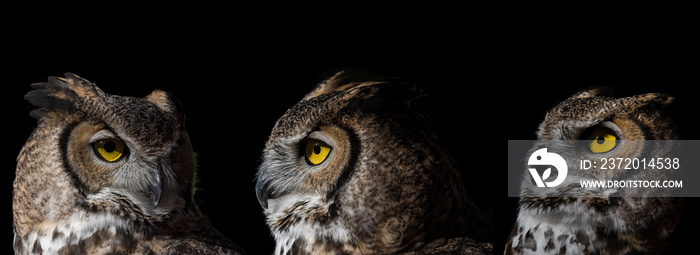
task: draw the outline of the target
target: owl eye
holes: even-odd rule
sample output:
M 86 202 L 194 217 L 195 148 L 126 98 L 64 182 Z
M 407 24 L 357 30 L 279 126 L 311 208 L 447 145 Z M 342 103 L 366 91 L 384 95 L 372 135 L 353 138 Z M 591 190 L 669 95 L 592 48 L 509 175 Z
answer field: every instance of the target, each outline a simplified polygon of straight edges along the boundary
M 587 140 L 589 140 L 589 148 L 591 152 L 596 153 L 604 153 L 609 151 L 615 148 L 618 142 L 618 138 L 615 132 L 609 128 L 603 127 L 599 127 L 591 132 Z
M 94 142 L 92 145 L 96 155 L 97 155 L 104 160 L 108 162 L 114 162 L 120 159 L 124 154 L 124 144 L 122 141 L 115 139 L 104 139 Z
M 331 150 L 331 146 L 322 141 L 315 139 L 308 139 L 306 143 L 305 150 L 305 156 L 308 163 L 312 165 L 317 165 L 323 163 L 329 155 Z

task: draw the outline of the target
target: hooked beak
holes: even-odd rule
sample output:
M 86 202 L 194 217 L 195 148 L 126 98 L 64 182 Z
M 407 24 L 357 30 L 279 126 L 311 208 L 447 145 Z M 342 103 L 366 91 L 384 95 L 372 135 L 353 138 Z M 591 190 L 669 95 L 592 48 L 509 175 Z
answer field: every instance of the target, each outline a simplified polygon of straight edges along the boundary
M 263 209 L 267 209 L 268 205 L 267 200 L 269 196 L 269 192 L 267 188 L 267 184 L 265 183 L 258 177 L 257 179 L 255 188 L 256 194 L 258 201 L 263 208 Z

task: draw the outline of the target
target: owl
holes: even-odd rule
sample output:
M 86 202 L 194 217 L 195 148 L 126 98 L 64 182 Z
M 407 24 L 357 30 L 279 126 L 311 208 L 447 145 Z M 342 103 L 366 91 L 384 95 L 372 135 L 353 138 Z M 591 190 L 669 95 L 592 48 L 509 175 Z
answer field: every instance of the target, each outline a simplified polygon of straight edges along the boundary
M 647 169 L 635 170 L 609 166 L 583 167 L 580 162 L 584 160 L 593 161 L 604 158 L 608 159 L 624 158 L 667 157 L 673 142 L 677 137 L 676 128 L 671 119 L 663 114 L 662 108 L 673 101 L 670 95 L 653 93 L 621 98 L 608 97 L 604 89 L 592 88 L 578 92 L 549 111 L 540 125 L 537 133 L 538 141 L 532 150 L 546 143 L 549 150 L 556 149 L 564 160 L 567 170 L 565 181 L 544 191 L 529 179 L 529 173 L 522 180 L 516 223 L 506 243 L 505 254 L 657 254 L 667 252 L 669 239 L 678 222 L 683 205 L 682 197 L 652 197 L 634 193 L 633 189 L 614 187 L 583 188 L 579 180 L 631 180 L 664 179 L 672 177 L 672 171 Z M 642 143 L 647 140 L 666 140 L 658 143 Z
M 470 200 L 464 190 L 460 174 L 449 152 L 439 141 L 419 106 L 424 95 L 411 84 L 387 81 L 363 70 L 345 69 L 332 74 L 278 119 L 265 146 L 256 179 L 256 193 L 265 215 L 267 224 L 276 241 L 275 254 L 434 254 L 441 253 L 464 254 L 491 254 L 490 225 L 479 210 Z
M 237 254 L 243 252 L 240 248 L 221 235 L 204 217 L 193 200 L 194 157 L 188 136 L 184 126 L 182 106 L 172 95 L 157 89 L 144 98 L 129 97 L 106 94 L 94 84 L 74 74 L 67 73 L 64 78 L 50 77 L 46 83 L 34 83 L 24 98 L 39 108 L 29 114 L 38 120 L 38 124 L 17 157 L 16 177 L 13 186 L 13 205 L 14 251 L 19 254 L 37 253 L 52 254 L 171 254 L 175 253 L 194 254 Z

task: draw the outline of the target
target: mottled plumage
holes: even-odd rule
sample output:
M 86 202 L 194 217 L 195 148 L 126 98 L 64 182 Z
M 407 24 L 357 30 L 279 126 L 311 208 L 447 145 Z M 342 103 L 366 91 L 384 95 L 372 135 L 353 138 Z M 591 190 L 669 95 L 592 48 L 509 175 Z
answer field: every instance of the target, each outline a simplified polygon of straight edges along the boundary
M 194 159 L 187 133 L 184 127 L 181 105 L 167 93 L 157 89 L 144 98 L 109 95 L 103 92 L 95 84 L 68 72 L 65 78 L 50 77 L 46 83 L 32 84 L 33 89 L 24 98 L 40 108 L 30 112 L 38 121 L 38 125 L 18 155 L 13 195 L 14 247 L 15 253 L 104 254 L 108 253 L 165 254 L 181 253 L 202 254 L 240 253 L 240 249 L 220 234 L 202 215 L 193 200 Z
M 280 118 L 274 127 L 264 150 L 257 178 L 256 191 L 267 218 L 267 223 L 277 243 L 275 254 L 381 254 L 398 253 L 419 254 L 465 254 L 489 254 L 491 250 L 489 224 L 465 193 L 459 172 L 450 154 L 439 141 L 425 117 L 418 109 L 423 94 L 410 84 L 384 81 L 380 77 L 358 70 L 345 70 L 336 73 L 321 83 Z
M 635 158 L 644 155 L 655 157 L 668 157 L 668 148 L 654 148 L 671 142 L 642 148 L 640 143 L 631 140 L 677 140 L 674 123 L 663 115 L 662 108 L 673 100 L 669 95 L 653 93 L 621 98 L 603 96 L 599 89 L 590 89 L 575 94 L 549 111 L 540 126 L 537 135 L 540 141 L 554 147 L 567 162 L 568 174 L 564 183 L 545 193 L 528 178 L 523 179 L 521 189 L 517 220 L 510 237 L 506 242 L 505 254 L 659 254 L 667 251 L 669 238 L 678 223 L 683 203 L 682 198 L 668 197 L 625 196 L 620 193 L 634 191 L 611 189 L 582 189 L 579 179 L 614 180 L 625 178 L 634 179 L 672 179 L 672 171 L 647 169 L 643 170 L 607 169 L 594 168 L 581 170 L 579 160 L 594 160 L 601 157 L 612 158 Z M 601 147 L 609 140 L 615 140 L 614 147 Z M 580 148 L 579 144 L 590 144 L 590 147 Z M 589 140 L 585 143 L 573 142 L 577 140 Z M 556 198 L 553 194 L 567 194 Z

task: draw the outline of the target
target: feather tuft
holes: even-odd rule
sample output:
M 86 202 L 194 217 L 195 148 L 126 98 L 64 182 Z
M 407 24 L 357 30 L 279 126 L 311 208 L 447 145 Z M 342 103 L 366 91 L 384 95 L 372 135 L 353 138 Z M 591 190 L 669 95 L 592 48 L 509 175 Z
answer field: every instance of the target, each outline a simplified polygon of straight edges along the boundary
M 30 112 L 30 116 L 37 119 L 41 119 L 47 116 L 51 111 L 63 111 L 72 112 L 76 110 L 76 104 L 85 97 L 106 96 L 95 84 L 84 79 L 72 73 L 65 73 L 66 78 L 60 77 L 50 76 L 46 82 L 35 83 L 30 85 L 34 90 L 27 93 L 24 97 L 29 103 L 40 108 Z

